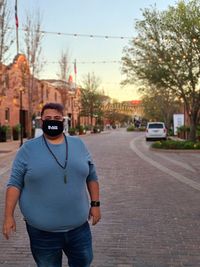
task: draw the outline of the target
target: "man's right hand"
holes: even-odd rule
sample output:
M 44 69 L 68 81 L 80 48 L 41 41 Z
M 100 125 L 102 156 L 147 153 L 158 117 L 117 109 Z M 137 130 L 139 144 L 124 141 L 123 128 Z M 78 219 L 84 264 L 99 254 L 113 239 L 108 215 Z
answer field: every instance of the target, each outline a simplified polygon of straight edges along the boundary
M 13 216 L 9 216 L 11 217 L 6 217 L 3 224 L 3 228 L 2 230 L 3 234 L 8 241 L 10 235 L 11 235 L 12 232 L 16 232 L 16 224 L 15 220 Z

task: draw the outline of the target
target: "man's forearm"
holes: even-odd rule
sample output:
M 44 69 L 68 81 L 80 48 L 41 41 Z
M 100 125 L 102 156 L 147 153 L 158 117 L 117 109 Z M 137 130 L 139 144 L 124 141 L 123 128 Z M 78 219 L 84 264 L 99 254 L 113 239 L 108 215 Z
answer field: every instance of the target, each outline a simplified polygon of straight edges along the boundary
M 5 218 L 8 217 L 12 216 L 14 215 L 14 211 L 20 195 L 20 190 L 18 188 L 11 186 L 13 187 L 9 187 L 6 192 L 5 209 Z
M 96 181 L 91 181 L 87 183 L 87 186 L 91 200 L 92 201 L 99 201 L 99 183 Z

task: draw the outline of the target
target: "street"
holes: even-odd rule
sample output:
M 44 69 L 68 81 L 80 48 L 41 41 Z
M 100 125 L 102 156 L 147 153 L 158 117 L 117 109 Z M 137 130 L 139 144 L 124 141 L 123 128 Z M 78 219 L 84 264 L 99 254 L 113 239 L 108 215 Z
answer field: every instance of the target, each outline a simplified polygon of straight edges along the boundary
M 101 198 L 102 220 L 95 226 L 91 226 L 93 235 L 94 257 L 92 267 L 196 267 L 200 266 L 200 178 L 200 152 L 176 152 L 156 151 L 149 148 L 151 142 L 145 142 L 144 132 L 128 132 L 124 129 L 116 129 L 104 133 L 89 135 L 81 137 L 88 147 L 96 164 L 101 190 Z M 22 216 L 17 208 L 16 212 L 17 232 L 7 241 L 0 234 L 0 266 L 5 267 L 35 267 L 29 248 L 28 240 Z M 0 158 L 0 227 L 2 228 L 4 197 L 6 181 L 8 177 L 10 164 L 15 154 L 11 153 Z M 64 255 L 63 260 L 63 266 L 68 266 Z

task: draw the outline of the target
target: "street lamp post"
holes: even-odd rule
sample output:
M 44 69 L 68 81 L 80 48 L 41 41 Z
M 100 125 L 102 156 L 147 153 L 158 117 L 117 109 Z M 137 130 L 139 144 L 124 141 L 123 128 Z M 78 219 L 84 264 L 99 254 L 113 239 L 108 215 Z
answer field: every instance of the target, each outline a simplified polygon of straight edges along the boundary
M 19 113 L 20 119 L 20 146 L 24 145 L 23 144 L 23 106 L 22 97 L 22 93 L 23 91 L 21 87 L 20 92 L 20 109 Z

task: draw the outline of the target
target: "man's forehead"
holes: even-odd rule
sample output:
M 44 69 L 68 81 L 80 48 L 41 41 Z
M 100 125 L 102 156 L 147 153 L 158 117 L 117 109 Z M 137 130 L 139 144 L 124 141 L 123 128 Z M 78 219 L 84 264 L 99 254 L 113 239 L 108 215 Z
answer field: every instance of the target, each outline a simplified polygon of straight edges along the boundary
M 43 115 L 47 116 L 48 115 L 56 115 L 54 114 L 58 115 L 61 115 L 62 117 L 62 115 L 58 110 L 54 109 L 48 109 L 44 110 L 44 111 Z

